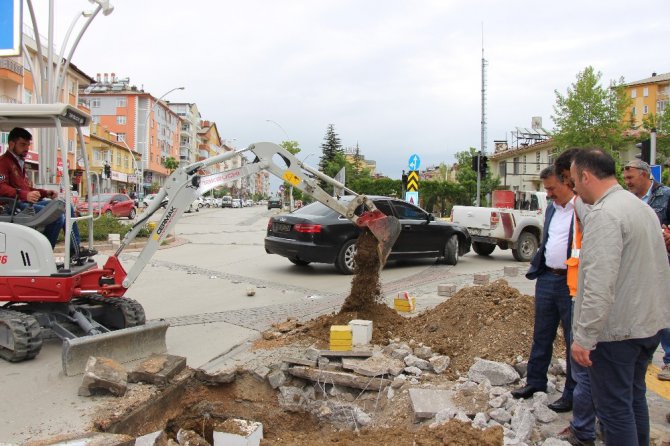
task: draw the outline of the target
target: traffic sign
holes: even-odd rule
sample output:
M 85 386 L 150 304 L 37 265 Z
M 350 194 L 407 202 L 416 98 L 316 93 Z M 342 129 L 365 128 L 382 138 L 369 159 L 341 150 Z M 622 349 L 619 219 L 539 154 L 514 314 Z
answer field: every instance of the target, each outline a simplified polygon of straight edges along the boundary
M 659 165 L 653 165 L 649 167 L 651 168 L 651 170 L 652 178 L 656 180 L 657 182 L 661 182 L 661 177 L 662 173 L 661 166 Z
M 418 206 L 419 204 L 419 193 L 417 192 L 406 192 L 405 197 L 405 201 L 408 203 Z
M 420 157 L 416 154 L 412 154 L 409 159 L 408 165 L 410 170 L 418 170 L 420 166 Z
M 412 192 L 417 192 L 419 188 L 419 178 L 418 171 L 414 170 L 413 170 L 408 173 L 407 182 L 407 191 Z

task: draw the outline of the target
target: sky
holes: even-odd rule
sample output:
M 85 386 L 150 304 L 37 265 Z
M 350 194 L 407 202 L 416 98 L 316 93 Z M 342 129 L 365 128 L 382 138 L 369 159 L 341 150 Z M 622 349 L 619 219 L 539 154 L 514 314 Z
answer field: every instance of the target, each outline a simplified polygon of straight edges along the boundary
M 110 0 L 115 9 L 109 16 L 98 15 L 87 29 L 71 61 L 92 78 L 98 73 L 114 73 L 157 97 L 173 88 L 186 87 L 164 97 L 167 101 L 196 103 L 203 118 L 215 122 L 226 143 L 240 149 L 258 141 L 280 142 L 287 139 L 298 141 L 302 152 L 297 156 L 316 167 L 328 125 L 332 123 L 345 148 L 358 145 L 365 158 L 376 161 L 378 171 L 397 180 L 412 154 L 420 156 L 420 168 L 454 162 L 456 152 L 481 145 L 481 83 L 482 44 L 488 65 L 486 79 L 487 153 L 494 151 L 493 140 L 511 140 L 510 132 L 516 127 L 530 127 L 532 116 L 542 116 L 543 126 L 551 131 L 555 90 L 564 95 L 580 71 L 590 65 L 602 73 L 603 86 L 623 77 L 627 83 L 670 71 L 668 24 L 670 20 L 670 3 L 666 0 L 650 0 L 641 4 L 618 0 L 549 2 L 462 0 L 329 0 L 242 1 Z M 54 39 L 59 49 L 77 11 L 92 10 L 93 4 L 84 0 L 54 1 Z M 41 35 L 48 35 L 48 0 L 33 0 Z M 24 4 L 24 22 L 29 22 L 28 10 Z

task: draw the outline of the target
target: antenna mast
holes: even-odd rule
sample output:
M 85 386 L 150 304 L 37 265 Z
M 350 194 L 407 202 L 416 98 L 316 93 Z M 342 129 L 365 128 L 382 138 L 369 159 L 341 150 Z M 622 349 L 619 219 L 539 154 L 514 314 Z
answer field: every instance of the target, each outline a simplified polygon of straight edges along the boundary
M 486 116 L 486 68 L 488 64 L 484 56 L 484 46 L 483 23 L 482 24 L 482 48 L 481 71 L 481 133 L 480 150 L 477 156 L 477 183 L 476 202 L 476 206 L 480 206 L 481 182 L 481 171 L 480 167 L 481 163 L 481 156 L 486 156 L 486 141 L 487 137 Z

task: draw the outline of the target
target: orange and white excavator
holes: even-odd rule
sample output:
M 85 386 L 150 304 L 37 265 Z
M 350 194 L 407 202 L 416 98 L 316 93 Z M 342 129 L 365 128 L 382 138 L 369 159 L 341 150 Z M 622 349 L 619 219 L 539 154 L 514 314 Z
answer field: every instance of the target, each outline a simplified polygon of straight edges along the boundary
M 39 212 L 19 211 L 15 199 L 4 199 L 0 221 L 0 302 L 4 303 L 0 309 L 0 358 L 13 362 L 31 359 L 40 353 L 44 330 L 50 330 L 63 341 L 62 363 L 65 375 L 74 375 L 82 372 L 90 355 L 108 356 L 124 363 L 166 350 L 165 336 L 169 324 L 163 321 L 147 321 L 144 310 L 139 302 L 125 295 L 185 211 L 197 197 L 215 188 L 264 170 L 291 184 L 352 221 L 358 226 L 368 228 L 378 240 L 381 263 L 385 262 L 400 232 L 400 224 L 396 218 L 386 216 L 365 196 L 356 194 L 337 181 L 304 164 L 280 146 L 269 142 L 260 142 L 238 151 L 226 152 L 208 159 L 178 168 L 172 173 L 149 206 L 136 220 L 116 251 L 101 267 L 92 259 L 72 264 L 69 249 L 70 228 L 76 220 L 87 220 L 90 226 L 95 224 L 96 216 L 91 213 L 80 217 L 73 217 L 65 210 L 70 208 L 72 201 L 67 175 L 62 177 L 63 200 L 55 200 Z M 83 130 L 90 124 L 90 116 L 68 104 L 0 104 L 0 130 L 7 131 L 14 127 L 37 128 L 55 128 L 59 139 L 65 126 L 77 128 L 79 152 L 86 154 Z M 164 211 L 135 262 L 126 271 L 118 257 L 147 224 L 152 216 L 163 207 Z M 57 261 L 50 244 L 40 230 L 64 212 L 66 217 L 64 261 Z M 200 175 L 201 170 L 247 152 L 254 155 L 254 160 L 241 167 L 209 175 Z M 357 197 L 345 204 L 331 196 L 318 185 L 320 179 Z M 89 185 L 88 197 L 92 197 L 90 184 L 98 178 L 89 169 L 85 155 L 84 164 Z M 88 247 L 93 245 L 93 231 L 89 230 Z M 63 160 L 64 172 L 68 171 L 67 160 Z M 363 205 L 364 213 L 356 212 Z

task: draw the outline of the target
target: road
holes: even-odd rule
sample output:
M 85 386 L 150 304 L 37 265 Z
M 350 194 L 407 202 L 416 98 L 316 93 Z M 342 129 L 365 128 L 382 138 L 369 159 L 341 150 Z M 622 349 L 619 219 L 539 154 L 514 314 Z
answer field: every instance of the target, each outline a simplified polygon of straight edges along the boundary
M 186 357 L 189 366 L 198 367 L 268 328 L 270 324 L 293 316 L 305 319 L 338 309 L 350 289 L 351 277 L 339 274 L 332 265 L 295 266 L 285 258 L 264 253 L 263 240 L 268 219 L 279 211 L 258 206 L 248 208 L 204 209 L 197 213 L 186 214 L 176 227 L 176 236 L 182 243 L 159 250 L 127 294 L 142 303 L 149 319 L 165 318 L 171 323 L 167 340 L 169 353 Z M 60 342 L 48 341 L 36 360 L 15 364 L 0 362 L 0 379 L 3 383 L 3 402 L 0 406 L 0 442 L 21 442 L 67 431 L 83 430 L 98 405 L 109 404 L 110 397 L 79 398 L 77 391 L 82 377 L 63 377 L 60 364 Z M 385 294 L 389 298 L 399 291 L 407 290 L 417 297 L 419 310 L 443 302 L 436 292 L 438 283 L 472 284 L 472 273 L 489 271 L 498 276 L 506 265 L 521 265 L 514 261 L 510 251 L 496 250 L 491 257 L 480 257 L 471 253 L 463 257 L 456 266 L 439 265 L 433 259 L 389 264 L 380 274 Z M 138 252 L 123 252 L 121 259 L 127 270 L 137 258 Z M 524 293 L 532 294 L 533 283 L 520 277 L 516 284 Z M 248 287 L 255 287 L 255 296 L 247 296 Z M 95 259 L 103 264 L 106 256 L 101 254 Z

